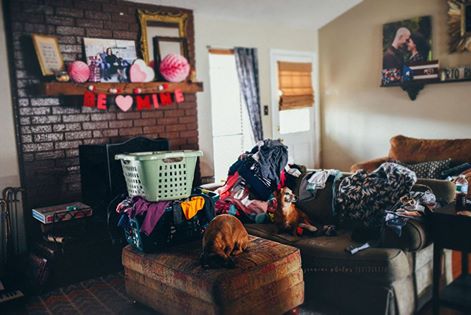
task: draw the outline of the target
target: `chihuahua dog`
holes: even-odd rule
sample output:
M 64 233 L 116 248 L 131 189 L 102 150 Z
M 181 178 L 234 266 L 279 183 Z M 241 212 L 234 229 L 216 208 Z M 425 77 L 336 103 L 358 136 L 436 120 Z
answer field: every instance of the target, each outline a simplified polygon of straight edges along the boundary
M 247 250 L 247 248 L 249 241 L 248 234 L 242 223 L 235 216 L 227 214 L 222 214 L 215 217 L 209 224 L 203 236 L 203 249 L 201 257 L 201 265 L 205 268 L 216 268 L 222 266 L 228 268 L 234 268 L 235 264 L 232 257 L 238 255 Z
M 277 208 L 275 212 L 275 224 L 277 225 L 279 233 L 288 231 L 292 233 L 293 235 L 297 235 L 297 231 L 298 227 L 304 229 L 308 230 L 310 232 L 314 233 L 318 230 L 315 226 L 311 224 L 309 218 L 300 210 L 296 207 L 295 202 L 298 200 L 289 187 L 284 187 L 276 194 L 277 202 Z

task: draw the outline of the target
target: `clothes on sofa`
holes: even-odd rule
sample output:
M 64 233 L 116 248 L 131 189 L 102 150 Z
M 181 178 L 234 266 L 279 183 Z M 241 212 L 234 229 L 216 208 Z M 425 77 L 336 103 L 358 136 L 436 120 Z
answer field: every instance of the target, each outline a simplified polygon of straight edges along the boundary
M 261 214 L 274 213 L 276 206 L 276 199 L 273 198 L 267 201 L 264 201 L 250 198 L 250 191 L 245 187 L 238 187 L 232 191 L 231 195 L 219 200 L 215 203 L 215 207 L 217 214 L 233 214 L 244 222 L 254 222 L 257 216 Z
M 340 183 L 335 196 L 335 207 L 341 222 L 348 222 L 364 226 L 368 228 L 379 229 L 382 225 L 384 221 L 385 211 L 394 206 L 402 196 L 409 193 L 417 180 L 415 173 L 409 169 L 394 163 L 386 162 L 373 172 L 369 173 L 363 170 L 360 170 L 350 176 L 346 176 Z
M 385 219 L 385 226 L 395 232 L 398 237 L 402 237 L 402 230 L 410 220 L 415 220 L 420 222 L 424 222 L 424 218 L 425 212 L 420 209 L 425 209 L 425 207 L 432 209 L 437 206 L 437 202 L 436 197 L 431 190 L 426 190 L 424 191 L 412 191 L 408 194 L 401 197 L 397 204 L 391 210 L 387 212 Z
M 324 189 L 326 184 L 327 180 L 331 175 L 336 176 L 339 172 L 338 170 L 334 170 L 330 169 L 332 170 L 324 170 L 313 173 L 312 176 L 310 176 L 308 180 L 308 184 L 306 188 L 307 190 L 314 191 L 318 189 Z
M 267 178 L 274 181 L 278 184 L 280 180 L 280 174 L 286 165 L 288 160 L 288 154 L 287 147 L 277 140 L 266 139 L 262 141 L 259 141 L 251 151 L 252 158 L 260 164 L 260 173 L 263 178 Z
M 267 139 L 263 141 L 258 142 L 251 151 L 240 155 L 236 162 L 229 167 L 228 177 L 224 186 L 217 190 L 220 197 L 215 206 L 217 214 L 226 213 L 234 214 L 246 222 L 254 222 L 257 215 L 265 214 L 274 211 L 273 202 L 273 193 L 281 186 L 285 185 L 287 174 L 283 171 L 287 163 L 288 157 L 287 147 L 283 145 L 280 141 Z
M 266 178 L 261 175 L 261 167 L 252 157 L 248 157 L 244 160 L 243 160 L 238 170 L 239 174 L 246 182 L 251 191 L 255 196 L 258 199 L 266 201 L 270 198 L 271 194 L 275 191 L 277 187 L 277 183 L 273 180 Z
M 237 172 L 245 181 L 251 192 L 259 200 L 267 201 L 271 195 L 277 188 L 281 181 L 282 177 L 282 173 L 287 163 L 288 158 L 287 147 L 277 140 L 266 139 L 257 143 L 252 150 L 241 155 L 235 163 L 229 168 L 228 179 Z

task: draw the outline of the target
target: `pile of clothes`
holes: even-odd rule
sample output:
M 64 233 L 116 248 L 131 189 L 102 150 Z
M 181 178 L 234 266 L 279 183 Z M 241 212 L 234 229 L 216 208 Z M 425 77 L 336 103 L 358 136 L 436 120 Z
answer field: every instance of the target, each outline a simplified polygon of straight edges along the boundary
M 335 195 L 335 209 L 341 222 L 361 223 L 368 228 L 379 229 L 383 224 L 386 210 L 390 209 L 399 201 L 401 197 L 409 193 L 417 180 L 416 174 L 409 169 L 398 164 L 389 162 L 385 162 L 379 166 L 376 170 L 370 173 L 360 170 L 353 174 L 342 179 Z
M 272 216 L 276 208 L 276 201 L 273 196 L 274 192 L 285 184 L 286 175 L 284 170 L 288 160 L 288 154 L 287 147 L 277 140 L 266 139 L 257 143 L 252 150 L 241 155 L 235 163 L 230 167 L 227 180 L 224 186 L 217 190 L 220 197 L 215 205 L 216 213 L 219 214 L 228 213 L 236 216 L 244 222 L 265 222 L 268 214 Z
M 128 197 L 118 204 L 116 210 L 121 216 L 117 226 L 122 227 L 126 227 L 130 219 L 132 219 L 138 216 L 142 217 L 141 232 L 148 236 L 150 236 L 166 211 L 171 211 L 176 225 L 182 224 L 184 220 L 192 220 L 200 211 L 204 211 L 203 215 L 211 220 L 214 216 L 213 205 L 212 199 L 210 197 L 203 195 L 191 196 L 188 200 L 181 201 L 177 200 L 171 201 L 149 202 L 140 196 Z
M 214 217 L 214 201 L 212 197 L 203 193 L 194 194 L 187 199 L 181 200 L 150 202 L 139 196 L 129 197 L 120 202 L 116 207 L 116 211 L 120 216 L 118 226 L 124 229 L 126 240 L 137 249 L 146 252 L 151 252 L 166 246 L 197 239 L 201 236 L 205 228 Z

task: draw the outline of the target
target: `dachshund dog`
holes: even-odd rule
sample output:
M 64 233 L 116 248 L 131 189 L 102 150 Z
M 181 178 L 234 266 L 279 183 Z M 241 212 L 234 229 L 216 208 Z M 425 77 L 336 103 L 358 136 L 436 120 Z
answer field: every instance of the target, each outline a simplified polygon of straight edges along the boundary
M 227 214 L 222 214 L 215 217 L 209 224 L 203 236 L 203 249 L 201 257 L 201 265 L 205 268 L 216 268 L 222 266 L 228 268 L 234 268 L 235 264 L 232 257 L 238 255 L 247 250 L 247 248 L 249 241 L 248 234 L 242 223 L 235 216 Z
M 277 225 L 279 233 L 288 231 L 292 233 L 293 235 L 297 235 L 297 231 L 298 227 L 306 230 L 310 232 L 315 233 L 318 231 L 317 227 L 311 224 L 309 218 L 302 211 L 298 209 L 294 203 L 298 200 L 290 188 L 286 187 L 282 187 L 276 195 L 277 201 L 277 208 L 275 212 L 275 224 Z

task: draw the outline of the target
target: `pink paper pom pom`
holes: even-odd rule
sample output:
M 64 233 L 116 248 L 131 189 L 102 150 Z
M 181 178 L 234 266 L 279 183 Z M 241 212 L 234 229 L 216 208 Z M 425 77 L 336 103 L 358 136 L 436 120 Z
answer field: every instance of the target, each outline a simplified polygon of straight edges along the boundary
M 170 82 L 181 82 L 185 80 L 188 76 L 190 71 L 190 66 L 186 58 L 180 55 L 173 54 L 169 54 L 163 58 L 160 64 L 160 72 L 165 79 Z
M 78 83 L 82 83 L 87 81 L 90 75 L 90 71 L 89 67 L 85 62 L 79 61 L 74 61 L 69 65 L 68 70 L 69 75 L 73 81 Z

